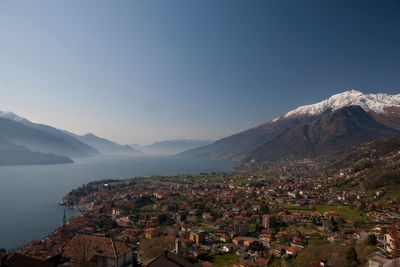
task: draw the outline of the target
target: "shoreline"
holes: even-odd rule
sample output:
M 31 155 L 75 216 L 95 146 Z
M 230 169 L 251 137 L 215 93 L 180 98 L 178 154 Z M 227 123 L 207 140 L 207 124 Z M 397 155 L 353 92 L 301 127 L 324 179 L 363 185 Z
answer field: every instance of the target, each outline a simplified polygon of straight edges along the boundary
M 93 213 L 94 201 L 91 201 L 79 204 L 75 203 L 68 203 L 72 193 L 76 191 L 81 189 L 81 187 L 77 187 L 72 189 L 57 202 L 57 206 L 65 207 L 76 211 L 80 213 L 67 218 L 66 224 L 67 228 L 74 228 L 75 221 L 84 220 L 87 213 Z M 28 255 L 33 255 L 31 252 L 32 247 L 47 243 L 51 240 L 56 240 L 57 245 L 53 245 L 56 251 L 60 246 L 60 237 L 61 233 L 62 225 L 56 227 L 48 234 L 39 239 L 31 240 L 27 242 L 16 248 L 6 249 L 7 252 L 19 252 Z M 162 178 L 175 177 L 175 175 L 149 175 L 145 176 L 137 176 L 129 178 L 120 178 L 102 179 L 90 181 L 82 186 L 91 185 L 95 185 L 101 187 L 106 187 L 108 183 L 117 183 L 121 182 L 126 183 L 127 181 L 140 180 L 157 179 Z M 236 171 L 234 165 L 229 171 L 223 173 L 231 173 Z M 206 173 L 201 172 L 193 175 L 201 175 Z M 180 174 L 186 176 L 192 176 L 189 174 Z M 211 171 L 210 173 L 219 173 Z M 33 256 L 39 257 L 37 254 Z M 44 260 L 46 257 L 43 257 Z

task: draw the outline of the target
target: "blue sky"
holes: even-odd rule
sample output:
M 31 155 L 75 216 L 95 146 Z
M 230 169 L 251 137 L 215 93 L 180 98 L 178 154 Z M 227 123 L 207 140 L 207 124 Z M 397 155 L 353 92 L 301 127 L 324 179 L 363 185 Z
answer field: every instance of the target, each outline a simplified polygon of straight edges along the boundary
M 101 1 L 97 0 L 34 1 L 2 0 L 0 6 L 0 110 L 9 110 L 27 118 L 81 134 L 89 132 L 124 143 L 149 143 L 157 140 L 181 138 L 217 139 L 262 123 L 298 106 L 322 100 L 333 94 L 350 89 L 356 89 L 366 92 L 400 93 L 400 1 L 340 0 L 255 0 L 251 1 L 221 0 L 188 1 L 184 0 Z

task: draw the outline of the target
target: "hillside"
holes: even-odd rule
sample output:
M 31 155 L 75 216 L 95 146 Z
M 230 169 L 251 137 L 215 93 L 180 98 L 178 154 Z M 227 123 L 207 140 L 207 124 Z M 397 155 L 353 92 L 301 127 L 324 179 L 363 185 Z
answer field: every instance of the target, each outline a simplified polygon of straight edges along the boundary
M 220 159 L 240 160 L 244 158 L 246 154 L 260 145 L 271 140 L 287 129 L 298 125 L 304 122 L 312 121 L 313 117 L 306 118 L 290 118 L 286 120 L 274 121 L 268 122 L 240 133 L 221 139 L 211 144 L 201 147 L 183 152 L 179 154 L 180 156 L 197 157 Z
M 289 129 L 272 140 L 268 142 L 249 153 L 248 158 L 260 161 L 295 160 L 307 158 L 315 158 L 326 159 L 337 155 L 349 149 L 353 146 L 371 140 L 392 136 L 400 132 L 399 131 L 381 124 L 359 106 L 349 106 L 331 112 L 327 112 L 323 114 L 317 119 L 310 123 L 306 123 Z
M 376 138 L 391 136 L 387 131 L 400 130 L 400 94 L 396 95 L 380 94 L 367 94 L 354 90 L 350 90 L 332 96 L 320 102 L 313 104 L 299 107 L 290 111 L 283 115 L 258 126 L 242 132 L 219 140 L 209 145 L 183 152 L 179 155 L 194 157 L 205 157 L 219 159 L 241 160 L 245 158 L 247 159 L 253 155 L 259 155 L 256 157 L 263 158 L 261 152 L 265 150 L 269 154 L 264 157 L 278 159 L 287 157 L 291 158 L 314 157 L 327 151 L 330 155 L 342 151 L 352 145 Z M 324 134 L 328 132 L 334 133 L 335 122 L 329 124 L 330 129 L 314 132 L 318 126 L 316 121 L 327 114 L 351 106 L 358 106 L 372 118 L 377 124 L 391 128 L 381 135 L 369 132 L 364 136 L 361 130 L 358 134 L 351 137 L 343 135 L 339 136 L 329 136 L 325 138 L 315 136 L 318 134 Z M 343 128 L 335 130 L 339 133 L 344 129 L 343 127 L 350 129 L 351 123 L 347 121 L 348 125 L 341 123 L 337 123 L 338 126 Z M 333 142 L 341 146 L 337 149 L 335 147 L 333 152 L 324 148 L 333 147 L 329 142 Z M 303 142 L 304 138 L 311 142 L 315 141 L 319 143 L 312 146 Z M 297 147 L 297 152 L 292 153 L 288 150 L 292 146 Z M 354 143 L 350 138 L 359 138 Z M 273 155 L 272 150 L 277 151 L 278 155 Z M 328 124 L 321 124 L 320 127 L 326 127 Z M 268 143 L 272 148 L 267 148 Z M 297 139 L 302 142 L 297 143 Z M 273 140 L 279 136 L 279 139 Z
M 10 142 L 3 138 L 0 138 L 0 165 L 20 165 L 47 164 L 51 164 L 72 163 L 73 161 L 66 157 L 53 154 L 44 153 L 40 152 L 33 152 L 27 148 L 22 146 L 16 145 Z
M 342 172 L 341 176 L 346 177 L 348 181 L 353 181 L 352 186 L 359 184 L 364 189 L 376 189 L 385 186 L 398 186 L 400 182 L 400 134 L 389 138 L 368 142 L 354 147 L 350 150 L 342 155 L 339 159 L 325 167 L 325 172 L 330 175 L 337 175 Z

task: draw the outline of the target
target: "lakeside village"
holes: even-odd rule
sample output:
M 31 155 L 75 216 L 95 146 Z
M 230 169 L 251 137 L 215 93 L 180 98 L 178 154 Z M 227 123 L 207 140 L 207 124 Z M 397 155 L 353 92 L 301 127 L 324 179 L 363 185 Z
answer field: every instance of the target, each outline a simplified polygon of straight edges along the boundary
M 162 176 L 93 182 L 72 191 L 62 199 L 64 204 L 80 210 L 81 214 L 59 228 L 51 235 L 40 241 L 34 241 L 20 248 L 19 253 L 2 253 L 1 266 L 182 266 L 381 266 L 392 263 L 392 256 L 396 257 L 400 232 L 393 222 L 400 207 L 396 199 L 382 190 L 369 192 L 345 189 L 340 186 L 346 177 L 346 170 L 342 170 L 337 175 L 330 177 L 301 178 L 295 170 L 301 170 L 302 166 L 285 166 L 277 164 L 266 167 L 243 166 L 233 173 L 217 173 L 193 175 Z

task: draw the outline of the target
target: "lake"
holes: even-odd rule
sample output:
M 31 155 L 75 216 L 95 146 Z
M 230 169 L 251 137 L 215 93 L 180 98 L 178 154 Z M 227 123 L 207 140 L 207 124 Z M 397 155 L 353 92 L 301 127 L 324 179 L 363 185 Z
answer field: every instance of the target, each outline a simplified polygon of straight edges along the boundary
M 138 176 L 163 175 L 174 175 L 178 173 L 194 173 L 218 171 L 230 171 L 234 164 L 228 161 L 190 158 L 183 158 L 171 156 L 103 156 L 77 160 L 72 164 L 24 166 L 0 166 L 0 248 L 14 249 L 32 240 L 40 240 L 62 224 L 64 209 L 68 217 L 76 215 L 78 211 L 57 205 L 62 197 L 71 190 L 91 181 L 95 180 L 113 178 L 126 178 Z

